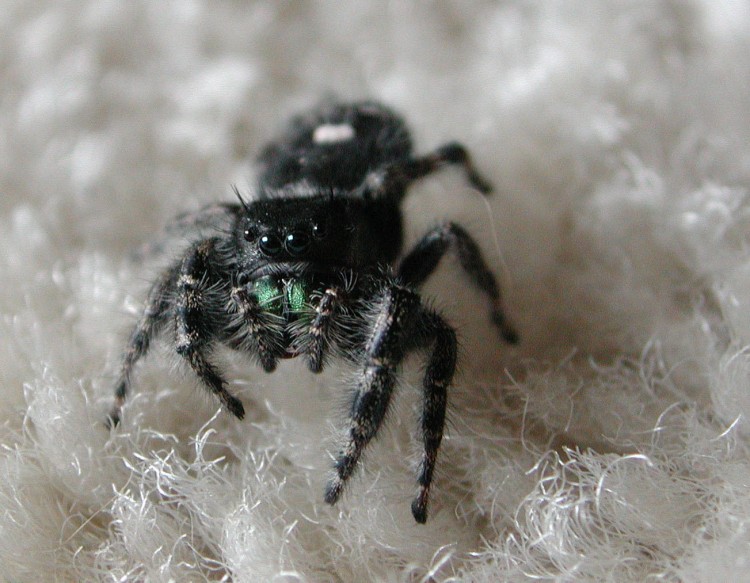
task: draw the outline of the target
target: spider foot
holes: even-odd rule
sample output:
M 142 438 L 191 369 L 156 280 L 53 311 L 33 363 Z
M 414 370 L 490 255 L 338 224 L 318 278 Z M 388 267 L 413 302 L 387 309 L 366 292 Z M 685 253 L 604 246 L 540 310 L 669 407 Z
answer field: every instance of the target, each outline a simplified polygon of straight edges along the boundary
M 105 417 L 104 424 L 107 430 L 112 430 L 118 426 L 121 420 L 121 416 L 119 408 L 115 408 Z
M 240 420 L 244 418 L 245 414 L 244 406 L 241 401 L 237 398 L 230 395 L 226 399 L 223 403 L 225 407 L 229 412 Z
M 327 504 L 334 505 L 339 500 L 344 488 L 344 482 L 340 477 L 336 476 L 329 481 L 325 489 L 324 500 Z
M 429 488 L 422 487 L 412 503 L 411 508 L 412 514 L 416 522 L 423 524 L 427 521 L 427 510 L 429 494 Z
M 503 340 L 509 344 L 516 345 L 520 342 L 520 335 L 508 321 L 503 312 L 498 310 L 492 312 L 492 322 L 498 329 Z
M 121 418 L 122 408 L 124 404 L 124 398 L 120 396 L 123 392 L 122 384 L 118 389 L 118 394 L 115 399 L 115 403 L 104 421 L 105 426 L 108 430 L 112 430 L 119 425 Z

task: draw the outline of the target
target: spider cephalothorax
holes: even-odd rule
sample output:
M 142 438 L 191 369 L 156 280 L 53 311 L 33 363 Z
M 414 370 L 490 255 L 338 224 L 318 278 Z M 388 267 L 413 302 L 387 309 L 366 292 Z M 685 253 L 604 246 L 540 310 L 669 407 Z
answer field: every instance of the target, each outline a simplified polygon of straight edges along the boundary
M 334 473 L 325 491 L 325 501 L 335 504 L 367 445 L 380 429 L 389 405 L 401 361 L 412 350 L 426 351 L 421 428 L 423 451 L 412 512 L 417 522 L 425 522 L 430 485 L 443 431 L 448 389 L 454 373 L 457 352 L 455 332 L 438 313 L 423 303 L 417 291 L 447 251 L 454 251 L 469 278 L 491 300 L 491 318 L 506 341 L 516 342 L 518 337 L 503 313 L 498 285 L 471 236 L 457 224 L 447 222 L 429 231 L 406 256 L 401 255 L 403 237 L 400 204 L 410 183 L 450 164 L 461 166 L 473 187 L 486 194 L 491 187 L 475 170 L 465 149 L 458 143 L 449 143 L 424 156 L 413 156 L 409 133 L 400 117 L 377 102 L 329 105 L 293 120 L 286 134 L 261 154 L 258 187 L 250 201 L 236 193 L 239 203 L 220 203 L 180 218 L 172 228 L 199 233 L 185 252 L 155 281 L 126 349 L 110 420 L 118 423 L 135 363 L 146 354 L 152 337 L 166 328 L 178 353 L 227 410 L 240 419 L 245 415 L 242 402 L 228 391 L 224 377 L 210 356 L 217 342 L 252 355 L 267 372 L 273 371 L 281 358 L 303 357 L 312 372 L 320 372 L 329 356 L 350 359 L 358 369 L 347 438 L 335 460 Z

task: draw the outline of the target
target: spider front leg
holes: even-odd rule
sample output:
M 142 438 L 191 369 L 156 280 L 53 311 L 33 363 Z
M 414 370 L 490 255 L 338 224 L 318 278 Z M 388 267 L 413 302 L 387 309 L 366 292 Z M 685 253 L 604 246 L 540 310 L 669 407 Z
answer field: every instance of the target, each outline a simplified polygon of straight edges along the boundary
M 111 427 L 116 426 L 120 421 L 122 408 L 125 402 L 130 386 L 132 371 L 136 363 L 147 354 L 151 340 L 165 324 L 170 303 L 170 293 L 174 286 L 179 270 L 174 267 L 165 271 L 150 290 L 143 312 L 130 337 L 124 356 L 118 381 L 115 387 L 115 403 L 108 416 L 107 425 Z
M 326 350 L 331 325 L 337 306 L 342 301 L 343 291 L 340 287 L 330 287 L 324 292 L 315 308 L 315 315 L 309 327 L 307 334 L 307 344 L 305 351 L 308 356 L 308 367 L 312 372 L 317 373 L 323 369 L 323 360 Z
M 419 300 L 413 292 L 395 286 L 388 289 L 376 300 L 377 312 L 367 343 L 364 347 L 363 362 L 351 408 L 349 439 L 338 455 L 334 465 L 336 474 L 327 484 L 324 501 L 333 505 L 339 498 L 347 481 L 351 476 L 365 448 L 380 429 L 388 408 L 396 379 L 396 369 L 403 358 L 406 346 L 405 320 L 411 316 Z
M 212 238 L 196 243 L 185 256 L 181 264 L 177 284 L 177 292 L 175 314 L 176 351 L 187 361 L 195 373 L 211 393 L 215 395 L 227 410 L 241 420 L 244 416 L 244 408 L 240 400 L 233 396 L 226 388 L 226 382 L 208 357 L 211 345 L 216 336 L 214 326 L 209 321 L 210 315 L 218 313 L 225 304 L 225 293 L 221 293 L 219 279 L 212 266 L 217 260 L 215 249 L 218 239 Z
M 280 347 L 283 343 L 283 331 L 277 321 L 277 317 L 265 310 L 254 296 L 248 292 L 247 287 L 237 285 L 230 291 L 230 312 L 236 314 L 236 319 L 232 323 L 230 327 L 231 332 L 227 342 L 230 347 L 257 355 L 261 365 L 266 372 L 273 372 L 276 368 L 278 361 L 278 355 L 281 351 Z
M 447 388 L 451 382 L 455 371 L 457 356 L 457 343 L 455 331 L 436 313 L 424 309 L 418 325 L 426 341 L 434 340 L 433 350 L 430 356 L 423 381 L 423 405 L 421 425 L 424 450 L 417 481 L 419 486 L 418 494 L 412 503 L 412 514 L 418 523 L 426 523 L 428 501 L 437 455 L 443 436 L 447 403 Z
M 424 450 L 417 481 L 420 488 L 412 505 L 412 514 L 418 523 L 426 522 L 428 500 L 438 451 L 443 435 L 447 401 L 447 389 L 454 375 L 457 352 L 455 332 L 435 313 L 424 308 L 416 294 L 402 287 L 392 286 L 378 299 L 379 308 L 366 346 L 363 367 L 352 406 L 349 439 L 337 458 L 335 465 L 336 474 L 326 487 L 325 500 L 332 505 L 337 501 L 356 466 L 364 449 L 380 429 L 387 412 L 396 379 L 397 368 L 408 351 L 434 345 L 426 370 L 423 385 L 423 412 L 421 422 Z
M 512 344 L 517 344 L 520 336 L 510 323 L 504 311 L 500 291 L 495 277 L 486 264 L 477 243 L 473 239 L 460 225 L 448 222 L 429 231 L 404 258 L 399 266 L 398 275 L 405 284 L 418 288 L 435 270 L 440 260 L 452 248 L 457 254 L 460 264 L 475 286 L 489 297 L 492 302 L 492 320 L 504 340 Z

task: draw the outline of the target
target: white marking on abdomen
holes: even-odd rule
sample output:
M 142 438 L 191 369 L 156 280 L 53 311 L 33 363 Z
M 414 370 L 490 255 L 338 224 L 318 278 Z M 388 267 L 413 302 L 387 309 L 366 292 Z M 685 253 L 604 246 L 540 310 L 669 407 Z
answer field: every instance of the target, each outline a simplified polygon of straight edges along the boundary
M 353 139 L 355 135 L 354 128 L 348 124 L 323 124 L 314 129 L 312 139 L 315 144 L 337 143 Z

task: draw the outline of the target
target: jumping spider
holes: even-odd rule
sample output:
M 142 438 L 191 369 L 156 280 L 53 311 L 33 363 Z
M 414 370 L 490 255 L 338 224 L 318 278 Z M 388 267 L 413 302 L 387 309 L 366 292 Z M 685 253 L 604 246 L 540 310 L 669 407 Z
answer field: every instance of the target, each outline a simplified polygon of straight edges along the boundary
M 146 355 L 153 336 L 168 327 L 176 352 L 185 359 L 205 387 L 239 420 L 245 415 L 242 402 L 228 391 L 227 382 L 211 358 L 212 348 L 220 343 L 253 356 L 265 371 L 272 372 L 280 359 L 304 357 L 311 372 L 321 372 L 329 356 L 347 358 L 359 370 L 352 399 L 347 437 L 334 462 L 334 473 L 325 490 L 325 502 L 336 503 L 367 445 L 380 429 L 387 412 L 402 359 L 413 350 L 427 351 L 421 422 L 423 452 L 417 480 L 419 490 L 410 508 L 416 521 L 424 524 L 435 463 L 443 432 L 448 388 L 454 373 L 457 353 L 456 332 L 437 312 L 423 303 L 417 291 L 449 250 L 454 251 L 469 278 L 491 301 L 491 319 L 505 340 L 514 344 L 519 338 L 503 312 L 498 285 L 471 236 L 457 223 L 445 223 L 431 230 L 399 261 L 403 243 L 401 203 L 411 183 L 449 165 L 459 165 L 474 188 L 487 195 L 492 187 L 474 168 L 465 147 L 451 142 L 424 156 L 413 157 L 410 135 L 402 119 L 391 110 L 375 102 L 328 105 L 293 120 L 283 138 L 269 145 L 259 157 L 260 177 L 252 200 L 245 200 L 235 188 L 238 202 L 215 204 L 181 218 L 176 224 L 185 230 L 203 228 L 203 234 L 154 282 L 125 351 L 110 418 L 112 426 L 119 422 L 135 363 Z

